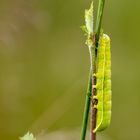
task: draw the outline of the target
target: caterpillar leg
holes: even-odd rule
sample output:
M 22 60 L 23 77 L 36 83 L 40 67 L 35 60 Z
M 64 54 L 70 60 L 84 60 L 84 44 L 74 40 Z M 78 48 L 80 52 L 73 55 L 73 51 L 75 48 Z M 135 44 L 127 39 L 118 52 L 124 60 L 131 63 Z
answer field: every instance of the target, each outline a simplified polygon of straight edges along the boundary
M 93 108 L 97 109 L 99 107 L 96 105 L 94 105 Z
M 97 88 L 97 85 L 93 85 L 92 88 L 95 89 Z
M 93 97 L 93 99 L 97 99 L 98 101 L 98 99 L 97 95 Z
M 96 77 L 96 73 L 95 74 L 94 72 L 92 76 Z

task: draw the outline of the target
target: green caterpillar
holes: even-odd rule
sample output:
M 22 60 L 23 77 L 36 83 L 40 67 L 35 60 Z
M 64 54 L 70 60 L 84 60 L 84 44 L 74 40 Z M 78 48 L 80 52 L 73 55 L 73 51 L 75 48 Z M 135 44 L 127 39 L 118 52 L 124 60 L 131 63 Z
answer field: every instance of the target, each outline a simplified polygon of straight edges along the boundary
M 98 101 L 97 105 L 96 105 L 93 107 L 97 109 L 97 114 L 96 127 L 93 131 L 94 133 L 98 131 L 101 131 L 108 127 L 110 123 L 111 115 L 111 61 L 110 44 L 110 37 L 105 34 L 101 34 L 99 39 L 99 43 L 97 53 L 97 73 L 93 75 L 96 76 L 97 81 L 96 85 L 93 85 L 93 88 L 96 88 L 97 92 L 97 95 L 93 98 L 96 99 Z

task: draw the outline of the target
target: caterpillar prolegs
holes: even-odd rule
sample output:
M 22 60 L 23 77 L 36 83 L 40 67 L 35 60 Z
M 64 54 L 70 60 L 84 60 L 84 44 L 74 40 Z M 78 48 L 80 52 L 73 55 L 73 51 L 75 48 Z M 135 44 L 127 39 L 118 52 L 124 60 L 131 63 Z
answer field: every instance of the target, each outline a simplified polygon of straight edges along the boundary
M 93 107 L 97 109 L 97 113 L 96 128 L 92 131 L 94 132 L 101 131 L 108 127 L 110 123 L 111 115 L 111 61 L 110 44 L 110 40 L 109 36 L 105 34 L 101 34 L 99 40 L 98 48 L 97 53 L 97 73 L 93 75 L 96 76 L 96 85 L 93 85 L 93 88 L 96 88 L 97 94 L 97 95 L 93 97 L 98 101 L 97 105 L 93 105 L 95 106 Z

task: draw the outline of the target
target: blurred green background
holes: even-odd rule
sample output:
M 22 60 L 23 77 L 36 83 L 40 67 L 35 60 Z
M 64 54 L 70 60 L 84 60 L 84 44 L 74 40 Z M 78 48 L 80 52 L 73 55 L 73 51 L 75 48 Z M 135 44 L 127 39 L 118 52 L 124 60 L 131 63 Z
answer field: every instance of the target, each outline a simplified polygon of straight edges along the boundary
M 7 140 L 14 140 L 21 136 L 29 130 L 37 135 L 43 131 L 45 134 L 62 130 L 67 130 L 69 131 L 77 129 L 79 134 L 81 125 L 88 78 L 89 68 L 89 59 L 88 48 L 84 46 L 85 38 L 80 28 L 81 25 L 84 24 L 84 10 L 90 6 L 90 0 L 81 0 L 77 1 L 73 0 L 39 0 L 1 0 L 0 3 L 0 139 Z M 140 135 L 140 96 L 139 92 L 140 76 L 140 61 L 140 40 L 139 36 L 140 32 L 140 15 L 139 17 L 140 9 L 140 1 L 136 0 L 131 1 L 125 0 L 114 0 L 110 1 L 106 1 L 103 22 L 104 31 L 111 37 L 112 55 L 112 71 L 113 99 L 112 120 L 111 125 L 103 134 L 107 136 L 109 140 L 126 140 L 139 139 Z M 95 0 L 95 5 L 97 5 L 98 0 Z

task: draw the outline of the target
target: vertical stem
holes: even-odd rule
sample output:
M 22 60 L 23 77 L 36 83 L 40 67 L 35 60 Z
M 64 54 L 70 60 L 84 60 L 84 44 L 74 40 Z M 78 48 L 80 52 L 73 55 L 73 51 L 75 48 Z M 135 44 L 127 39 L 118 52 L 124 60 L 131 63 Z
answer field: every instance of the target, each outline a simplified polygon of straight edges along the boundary
M 93 98 L 96 94 L 96 89 L 92 87 L 92 93 L 91 108 L 91 140 L 96 140 L 96 133 L 93 133 L 94 128 L 95 130 L 96 124 L 96 117 L 97 111 L 94 107 L 95 103 L 96 104 L 95 100 L 93 100 Z M 96 85 L 96 78 L 93 74 L 96 73 L 96 55 L 95 46 L 91 48 L 92 59 L 92 85 Z
M 96 73 L 96 63 L 97 55 L 96 51 L 97 52 L 96 48 L 98 47 L 98 42 L 100 33 L 102 20 L 104 7 L 105 1 L 106 0 L 99 0 L 98 9 L 96 21 L 95 32 L 94 41 L 95 39 L 95 46 L 91 49 L 92 57 L 92 73 L 94 73 L 92 74 Z M 92 100 L 94 99 L 92 98 L 91 107 L 91 140 L 96 140 L 96 133 L 93 133 L 94 128 L 95 130 L 96 125 L 96 121 L 97 111 L 94 107 L 95 104 L 97 104 L 96 100 Z M 96 85 L 96 77 L 93 75 L 92 76 L 92 85 Z M 96 89 L 92 87 L 92 97 L 93 97 L 96 96 Z
M 105 0 L 99 0 L 98 9 L 97 15 L 95 29 L 96 38 L 95 42 L 96 40 L 96 45 L 97 45 L 99 39 L 99 38 L 101 27 L 102 20 L 104 7 L 105 3 Z M 99 46 L 97 46 L 95 46 L 97 47 Z
M 92 90 L 91 92 L 92 88 L 92 76 L 91 78 L 92 74 L 92 69 L 90 69 L 89 77 L 88 84 L 87 92 L 85 104 L 84 114 L 83 118 L 83 122 L 82 127 L 81 136 L 80 140 L 85 140 L 87 127 L 88 122 L 89 110 L 90 110 L 91 98 Z

